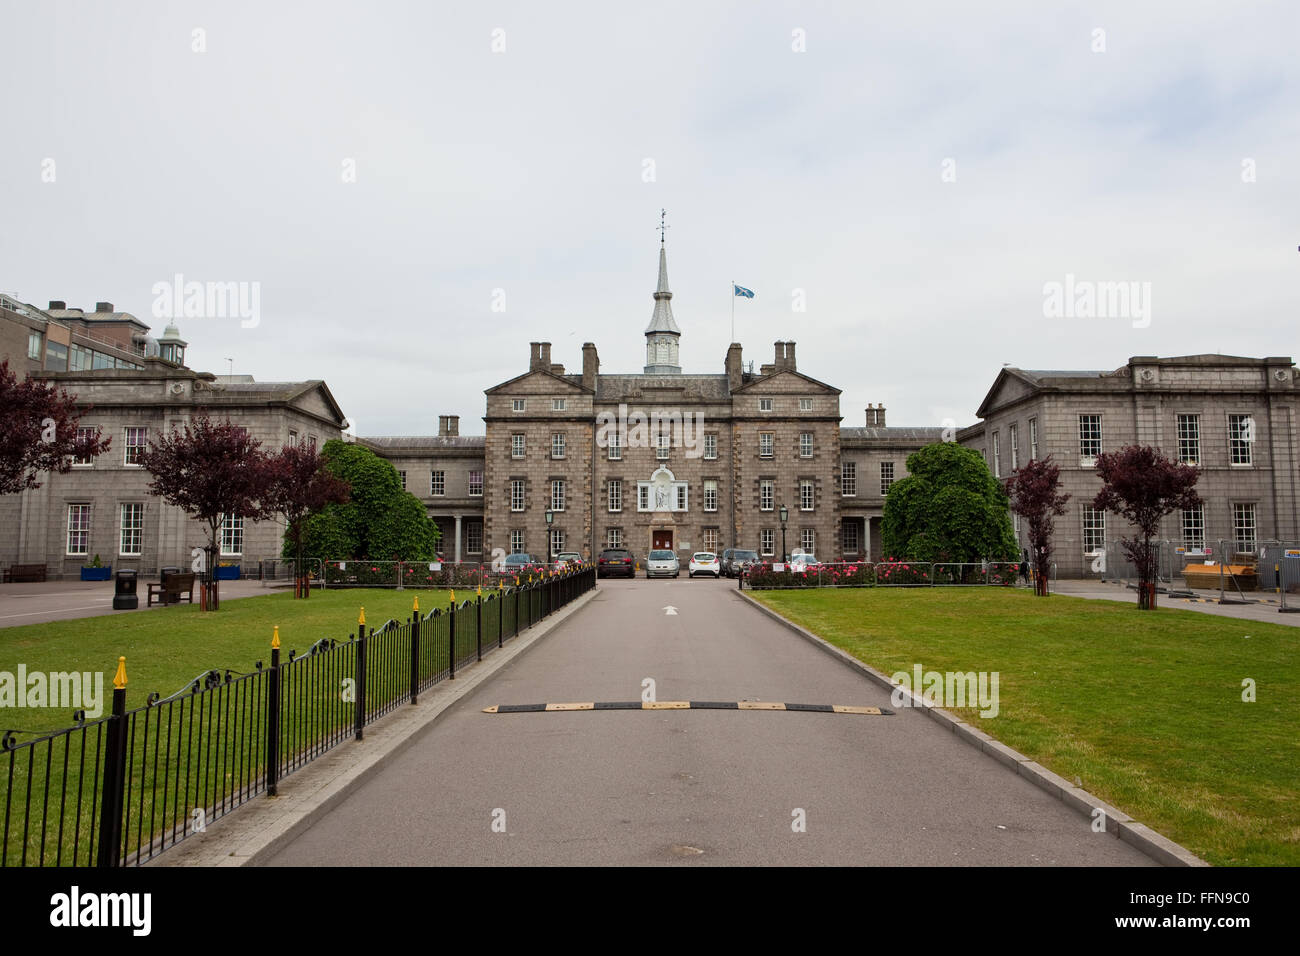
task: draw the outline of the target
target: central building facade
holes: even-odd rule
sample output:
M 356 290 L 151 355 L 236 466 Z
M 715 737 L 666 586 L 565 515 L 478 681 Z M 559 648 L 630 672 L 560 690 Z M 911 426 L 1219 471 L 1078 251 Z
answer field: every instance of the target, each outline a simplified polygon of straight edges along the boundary
M 795 342 L 776 342 L 773 360 L 755 372 L 744 369 L 740 344 L 731 344 L 718 374 L 686 374 L 681 369 L 680 331 L 673 317 L 665 251 L 662 242 L 652 317 L 646 331 L 646 364 L 640 374 L 601 374 L 596 344 L 583 344 L 580 371 L 570 372 L 552 359 L 550 342 L 531 342 L 527 372 L 486 390 L 483 524 L 484 552 L 544 554 L 574 551 L 593 556 L 606 547 L 626 547 L 639 554 L 661 548 L 683 552 L 741 547 L 776 556 L 782 552 L 780 508 L 787 508 L 786 550 L 802 549 L 829 556 L 841 553 L 840 390 L 797 371 Z

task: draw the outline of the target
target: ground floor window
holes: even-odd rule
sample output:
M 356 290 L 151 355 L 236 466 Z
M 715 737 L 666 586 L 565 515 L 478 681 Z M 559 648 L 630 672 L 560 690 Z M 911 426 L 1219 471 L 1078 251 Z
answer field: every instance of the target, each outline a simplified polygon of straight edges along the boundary
M 847 554 L 856 554 L 859 549 L 859 528 L 856 521 L 845 521 L 842 526 L 842 550 Z
M 1203 507 L 1199 505 L 1192 509 L 1183 509 L 1182 514 L 1182 537 L 1184 547 L 1190 551 L 1203 551 L 1205 546 L 1205 531 Z
M 610 549 L 621 549 L 623 546 L 623 530 L 620 528 L 608 528 L 606 534 L 606 547 Z
M 523 552 L 524 544 L 524 531 L 521 529 L 512 529 L 510 532 L 510 550 L 512 554 Z
M 475 521 L 465 523 L 465 538 L 466 552 L 470 554 L 481 554 L 482 550 L 483 528 L 482 523 Z
M 801 529 L 801 548 L 806 553 L 815 553 L 815 531 L 812 529 Z
M 143 519 L 144 505 L 140 503 L 127 503 L 120 506 L 120 554 L 124 556 L 138 556 L 142 553 Z
M 1235 549 L 1239 552 L 1253 552 L 1256 548 L 1256 504 L 1250 504 L 1233 504 Z
M 760 547 L 761 553 L 765 556 L 770 556 L 774 554 L 775 533 L 774 529 L 767 528 L 760 531 Z
M 71 555 L 86 555 L 88 551 L 88 539 L 90 523 L 90 504 L 69 504 L 68 509 L 66 554 Z
M 719 531 L 715 528 L 711 528 L 703 530 L 703 550 L 716 553 L 718 544 Z
M 551 552 L 548 559 L 565 550 L 564 546 L 565 542 L 565 534 L 563 530 L 557 529 L 551 529 L 549 535 Z
M 221 555 L 226 556 L 237 556 L 243 554 L 244 524 L 244 517 L 237 515 L 221 515 L 220 538 Z
M 1085 553 L 1098 553 L 1104 548 L 1105 534 L 1105 512 L 1086 506 L 1082 510 L 1082 527 L 1083 549 Z

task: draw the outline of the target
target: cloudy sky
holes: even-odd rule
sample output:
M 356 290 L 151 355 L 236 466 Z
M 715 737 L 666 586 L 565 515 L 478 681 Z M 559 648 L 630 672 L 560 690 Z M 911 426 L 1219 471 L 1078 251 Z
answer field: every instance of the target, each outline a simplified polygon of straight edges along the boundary
M 256 324 L 232 314 L 179 319 L 192 368 L 273 380 L 324 379 L 362 435 L 434 433 L 439 413 L 460 413 L 463 433 L 482 433 L 483 390 L 526 369 L 529 340 L 551 340 L 554 360 L 578 369 L 584 340 L 597 343 L 604 372 L 640 371 L 656 275 L 659 209 L 667 208 L 669 271 L 686 372 L 721 372 L 730 332 L 732 279 L 757 293 L 735 304 L 735 336 L 755 365 L 770 361 L 775 339 L 796 339 L 800 371 L 841 388 L 844 424 L 861 425 L 865 403 L 886 403 L 891 425 L 968 424 L 1003 362 L 1028 368 L 1116 368 L 1134 354 L 1300 355 L 1294 334 L 1300 288 L 1300 7 L 1293 3 L 652 3 L 21 2 L 0 0 L 0 100 L 6 136 L 0 155 L 0 290 L 32 303 L 109 301 L 155 326 L 155 286 L 173 280 L 258 284 Z M 1045 285 L 1133 282 L 1128 314 L 1047 314 Z

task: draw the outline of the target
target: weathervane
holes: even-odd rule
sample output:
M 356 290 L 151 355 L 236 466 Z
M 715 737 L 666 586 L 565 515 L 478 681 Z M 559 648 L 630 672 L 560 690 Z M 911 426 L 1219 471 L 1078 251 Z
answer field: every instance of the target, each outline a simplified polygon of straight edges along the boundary
M 665 230 L 669 228 L 666 224 L 666 210 L 661 208 L 661 222 L 658 230 L 661 232 L 661 244 L 664 244 L 665 234 Z

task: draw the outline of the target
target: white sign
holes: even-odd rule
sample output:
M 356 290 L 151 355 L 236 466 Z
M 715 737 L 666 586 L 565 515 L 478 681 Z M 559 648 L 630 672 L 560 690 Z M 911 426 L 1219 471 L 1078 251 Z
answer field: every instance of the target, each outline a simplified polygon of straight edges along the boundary
M 786 565 L 783 563 L 773 563 L 773 572 L 784 572 L 786 569 Z
M 430 562 L 428 566 L 431 572 L 436 572 L 441 570 L 441 562 Z

